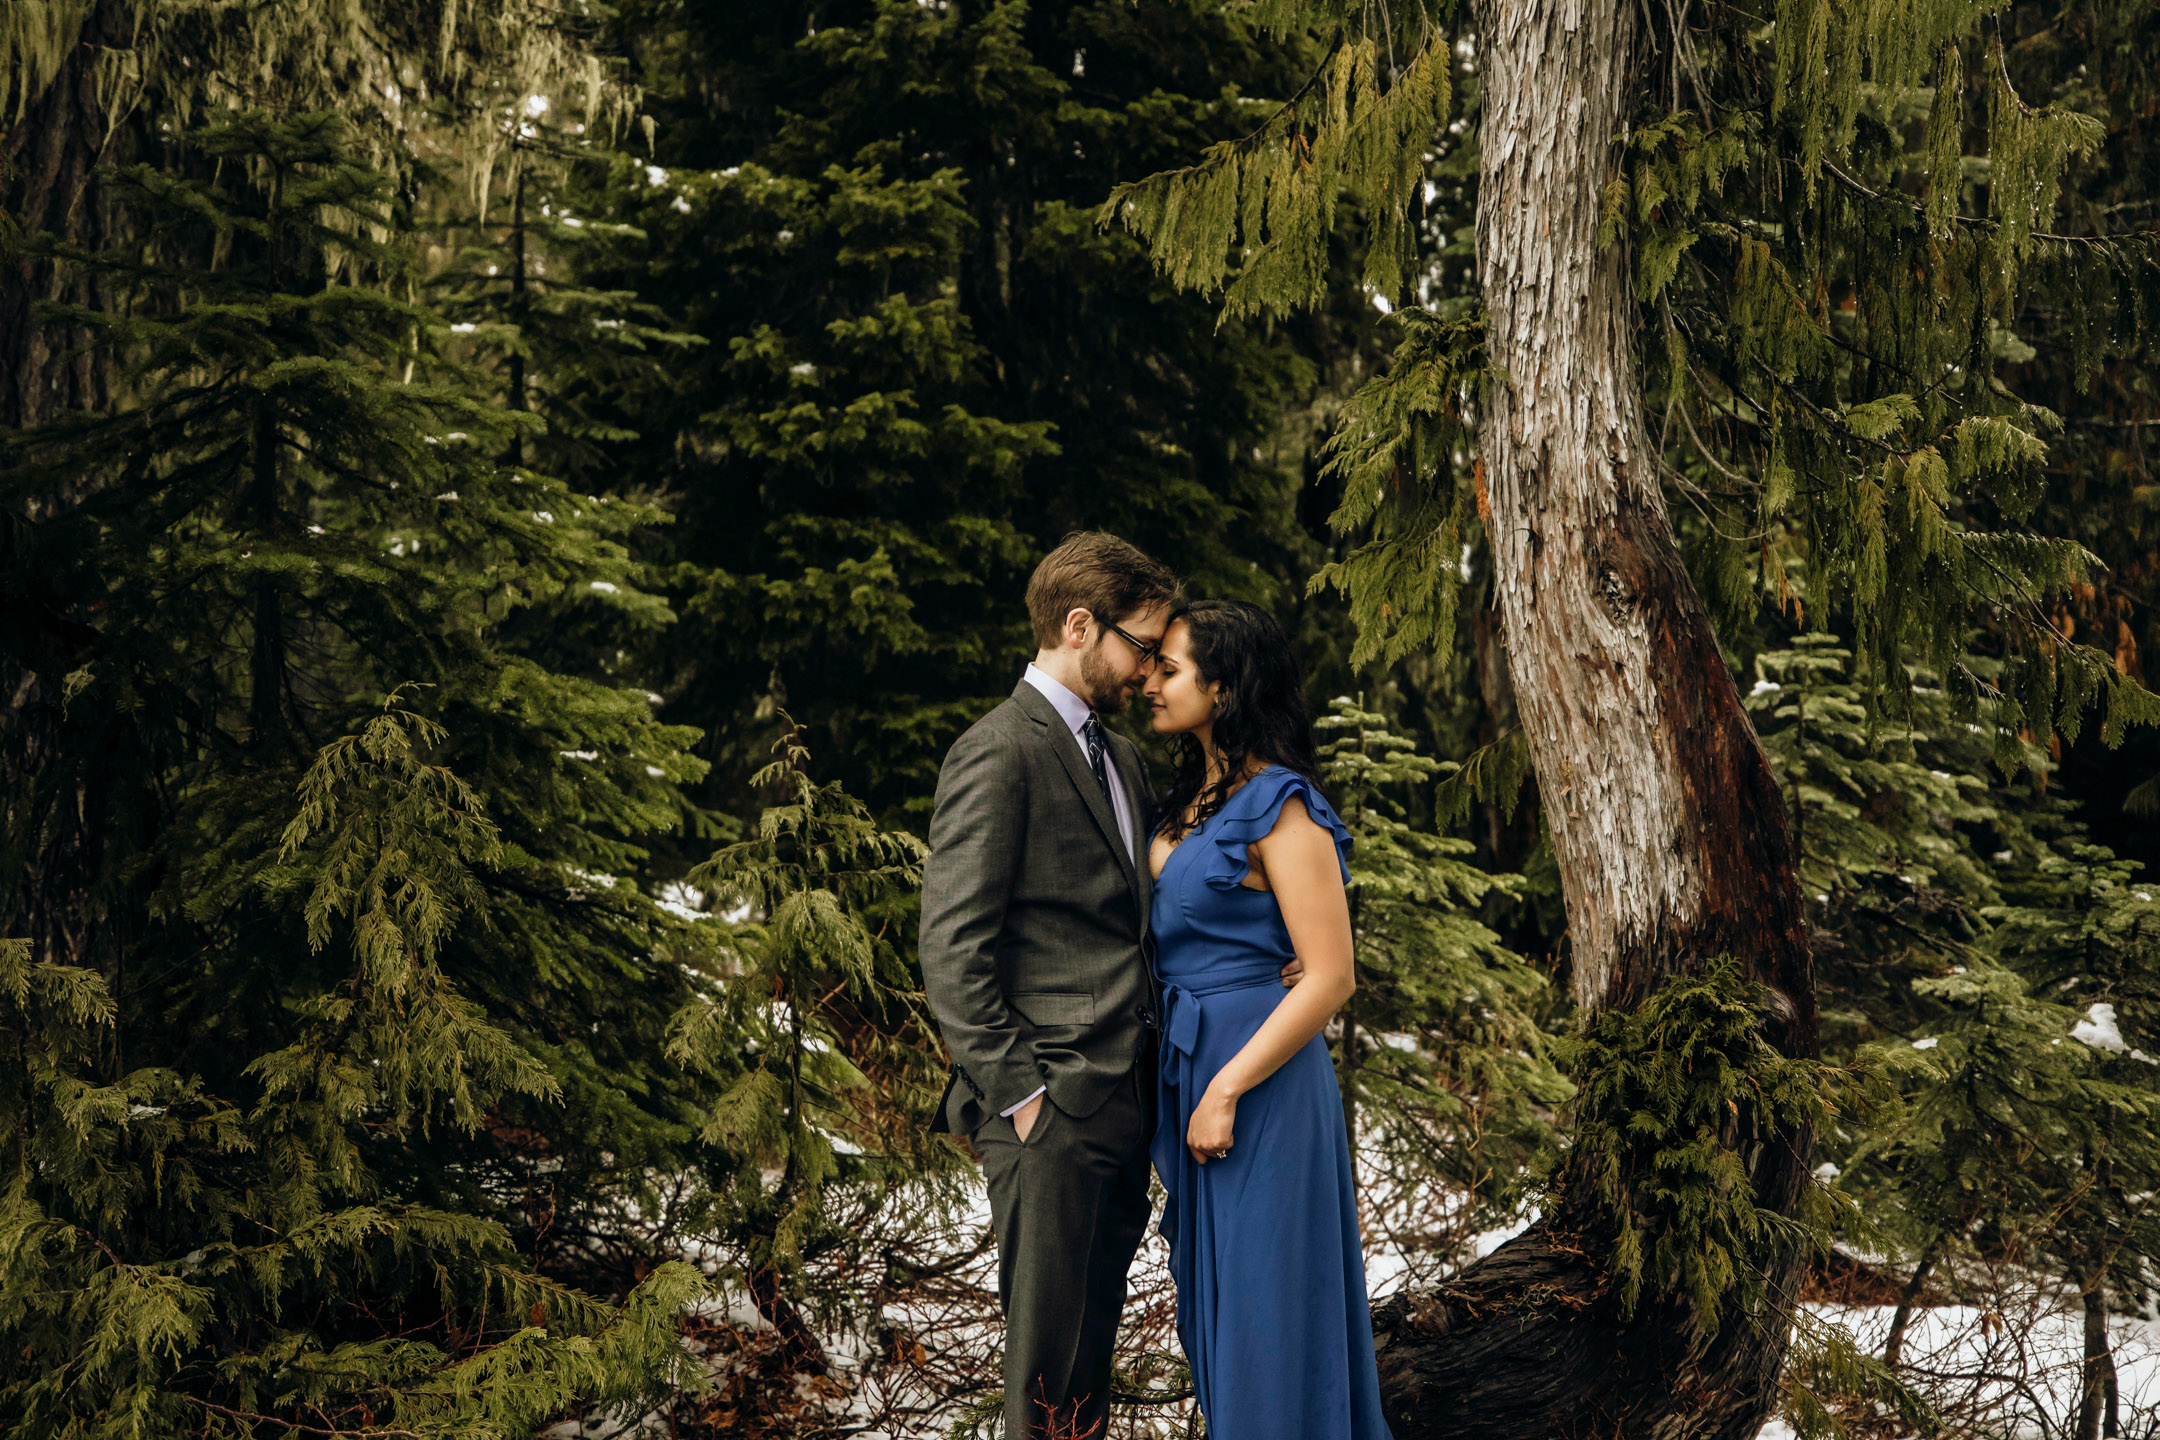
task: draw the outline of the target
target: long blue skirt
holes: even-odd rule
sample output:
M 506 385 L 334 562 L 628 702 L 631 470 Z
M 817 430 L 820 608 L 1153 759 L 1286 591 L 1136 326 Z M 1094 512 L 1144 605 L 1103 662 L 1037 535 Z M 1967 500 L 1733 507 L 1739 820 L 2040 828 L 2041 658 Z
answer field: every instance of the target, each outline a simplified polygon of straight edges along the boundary
M 1211 1440 L 1392 1440 L 1381 1412 L 1347 1131 L 1328 1048 L 1317 1036 L 1266 1080 L 1238 1100 L 1231 1153 L 1202 1166 L 1183 1143 L 1193 1106 L 1217 1071 L 1249 1040 L 1285 994 L 1272 968 L 1263 978 L 1165 985 L 1166 1038 L 1153 1161 L 1169 1196 L 1159 1227 L 1170 1246 L 1178 1297 L 1177 1324 Z

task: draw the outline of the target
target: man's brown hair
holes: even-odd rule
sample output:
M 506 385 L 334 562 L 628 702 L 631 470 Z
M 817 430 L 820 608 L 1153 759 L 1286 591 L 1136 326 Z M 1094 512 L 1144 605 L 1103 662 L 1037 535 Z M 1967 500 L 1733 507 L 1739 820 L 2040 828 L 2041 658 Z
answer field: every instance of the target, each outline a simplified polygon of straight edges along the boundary
M 1038 564 L 1027 586 L 1026 600 L 1038 649 L 1052 649 L 1059 644 L 1065 618 L 1074 608 L 1086 608 L 1100 624 L 1114 623 L 1137 612 L 1177 600 L 1179 584 L 1168 568 L 1118 537 L 1102 532 L 1080 531 L 1069 535 Z

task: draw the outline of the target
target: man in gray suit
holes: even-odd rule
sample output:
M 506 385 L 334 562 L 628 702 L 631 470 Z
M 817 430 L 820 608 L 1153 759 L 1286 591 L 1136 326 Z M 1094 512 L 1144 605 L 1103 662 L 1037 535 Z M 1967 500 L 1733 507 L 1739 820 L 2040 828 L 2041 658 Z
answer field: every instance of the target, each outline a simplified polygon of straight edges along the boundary
M 1154 657 L 1177 586 L 1165 567 L 1109 534 L 1070 536 L 1038 566 L 1026 593 L 1038 653 L 1012 696 L 955 742 L 940 772 L 924 883 L 920 951 L 928 996 L 955 1065 L 934 1129 L 966 1134 L 983 1164 L 999 1251 L 999 1294 L 1006 1318 L 1005 1436 L 1104 1436 L 1115 1340 L 1130 1265 L 1149 1219 L 1147 1147 L 1153 1127 L 1153 1037 L 1158 999 L 1143 951 L 1150 883 L 1146 844 L 1153 797 L 1136 747 L 1104 729 L 1099 716 L 1124 710 Z

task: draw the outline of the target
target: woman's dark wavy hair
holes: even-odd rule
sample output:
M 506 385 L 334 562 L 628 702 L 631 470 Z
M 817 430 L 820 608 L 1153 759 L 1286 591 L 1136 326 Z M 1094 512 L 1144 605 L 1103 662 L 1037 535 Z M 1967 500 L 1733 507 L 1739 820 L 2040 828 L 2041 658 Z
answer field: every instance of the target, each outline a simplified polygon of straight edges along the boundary
M 1318 767 L 1302 672 L 1288 638 L 1270 615 L 1256 605 L 1240 601 L 1198 600 L 1178 604 L 1169 622 L 1187 625 L 1190 657 L 1204 683 L 1220 687 L 1211 736 L 1225 763 L 1219 779 L 1209 785 L 1205 756 L 1198 739 L 1188 734 L 1168 738 L 1175 769 L 1156 820 L 1156 828 L 1177 840 L 1218 811 L 1234 789 L 1259 765 L 1278 764 L 1319 784 Z M 1191 827 L 1181 823 L 1182 816 L 1197 801 Z

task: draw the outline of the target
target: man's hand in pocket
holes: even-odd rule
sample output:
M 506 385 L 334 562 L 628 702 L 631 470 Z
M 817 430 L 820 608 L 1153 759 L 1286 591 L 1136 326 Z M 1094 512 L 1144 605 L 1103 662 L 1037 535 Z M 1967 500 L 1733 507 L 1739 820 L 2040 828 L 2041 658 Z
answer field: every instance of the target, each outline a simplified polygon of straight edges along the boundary
M 1012 1118 L 1019 1141 L 1025 1143 L 1038 1118 L 1044 1100 L 1044 1096 L 1038 1095 L 1014 1112 Z

